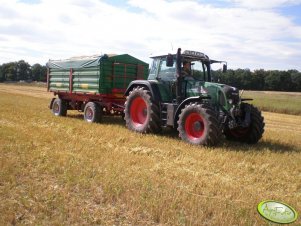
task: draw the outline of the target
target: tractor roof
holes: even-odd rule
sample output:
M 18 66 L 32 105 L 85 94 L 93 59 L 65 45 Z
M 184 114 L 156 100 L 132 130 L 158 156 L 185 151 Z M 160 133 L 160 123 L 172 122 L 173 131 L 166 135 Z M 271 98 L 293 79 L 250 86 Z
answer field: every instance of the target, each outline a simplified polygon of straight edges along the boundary
M 183 50 L 182 57 L 183 57 L 187 59 L 188 58 L 192 60 L 202 60 L 209 61 L 209 57 L 203 53 L 195 51 L 185 50 L 184 52 Z M 153 56 L 150 58 L 160 58 L 165 57 L 168 55 L 166 54 L 164 55 Z M 175 54 L 171 54 L 175 56 L 177 55 Z
M 225 61 L 212 60 L 205 54 L 201 52 L 193 51 L 189 50 L 185 50 L 184 52 L 183 50 L 182 56 L 183 58 L 191 60 L 201 60 L 206 61 L 211 63 L 209 64 L 216 63 L 225 63 Z M 161 58 L 165 57 L 169 55 L 165 54 L 166 55 L 160 55 L 149 57 L 153 59 L 157 58 Z M 175 54 L 171 54 L 175 56 L 177 55 Z

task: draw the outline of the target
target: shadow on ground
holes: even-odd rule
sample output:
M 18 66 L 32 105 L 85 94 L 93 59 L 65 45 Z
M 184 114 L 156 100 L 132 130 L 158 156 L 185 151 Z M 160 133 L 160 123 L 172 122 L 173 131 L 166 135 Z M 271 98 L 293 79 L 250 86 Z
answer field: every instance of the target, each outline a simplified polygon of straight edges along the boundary
M 221 141 L 219 143 L 216 147 L 226 149 L 229 151 L 254 151 L 263 152 L 270 151 L 276 153 L 300 152 L 301 152 L 301 148 L 297 147 L 293 145 L 283 143 L 278 141 L 270 140 L 261 140 L 256 144 L 247 144 L 239 142 L 235 142 L 226 140 L 225 137 L 221 137 Z M 125 122 L 121 116 L 103 116 L 101 124 L 108 125 L 116 125 L 125 126 Z M 168 128 L 164 128 L 160 134 L 157 135 L 167 137 L 171 139 L 179 140 L 178 132 L 176 129 Z M 78 114 L 66 115 L 68 117 L 76 119 L 83 120 L 83 114 Z
M 223 137 L 223 142 L 218 146 L 223 147 L 230 151 L 248 151 L 265 152 L 269 151 L 275 153 L 294 153 L 292 152 L 300 153 L 301 149 L 300 148 L 293 145 L 282 143 L 278 141 L 268 140 L 261 140 L 256 144 L 247 144 L 238 142 L 228 141 L 224 138 Z
M 103 115 L 102 120 L 100 124 L 109 125 L 122 125 L 120 126 L 124 125 L 125 127 L 125 122 L 122 118 L 121 116 L 104 116 Z M 67 113 L 67 117 L 74 119 L 78 119 L 84 121 L 84 117 L 83 114 L 79 113 L 77 114 L 70 114 L 68 115 Z

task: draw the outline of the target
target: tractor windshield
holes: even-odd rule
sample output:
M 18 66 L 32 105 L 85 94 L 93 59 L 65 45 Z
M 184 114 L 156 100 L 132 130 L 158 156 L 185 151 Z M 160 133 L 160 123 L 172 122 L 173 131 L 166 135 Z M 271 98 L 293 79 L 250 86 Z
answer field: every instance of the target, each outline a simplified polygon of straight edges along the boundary
M 201 81 L 209 81 L 210 79 L 210 64 L 203 61 L 199 59 L 190 57 L 183 57 L 182 59 L 181 68 L 182 74 L 184 78 L 187 77 L 187 78 L 196 80 Z M 153 58 L 153 61 L 151 65 L 148 79 L 151 80 L 159 79 L 163 81 L 173 82 L 177 80 L 176 71 L 176 64 L 175 55 L 174 58 L 174 62 L 172 66 L 167 64 L 167 60 L 166 56 L 161 56 L 163 57 Z M 184 68 L 184 64 L 187 64 L 188 62 L 188 64 L 185 69 Z M 187 73 L 183 73 L 184 71 L 185 70 Z M 188 69 L 188 72 L 186 70 Z
M 166 58 L 162 58 L 160 62 L 158 74 L 158 78 L 159 78 L 164 81 L 175 81 L 176 79 L 176 68 L 174 63 L 174 65 L 170 67 L 166 65 Z

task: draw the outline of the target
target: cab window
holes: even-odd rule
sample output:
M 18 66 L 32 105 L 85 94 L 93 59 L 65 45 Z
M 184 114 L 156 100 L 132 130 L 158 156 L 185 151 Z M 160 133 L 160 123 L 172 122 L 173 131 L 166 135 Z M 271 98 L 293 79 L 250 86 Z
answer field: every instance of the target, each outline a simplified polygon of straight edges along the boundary
M 156 74 L 158 67 L 159 59 L 154 59 L 151 65 L 148 79 L 151 80 L 157 79 L 156 78 Z
M 167 67 L 166 64 L 166 58 L 162 58 L 164 59 L 161 59 L 159 68 L 158 77 L 159 78 L 164 81 L 172 81 L 176 80 L 176 71 L 175 64 L 171 67 Z
M 193 61 L 192 64 L 192 76 L 196 79 L 201 80 L 205 80 L 206 78 L 207 68 L 205 64 L 204 64 L 200 61 Z

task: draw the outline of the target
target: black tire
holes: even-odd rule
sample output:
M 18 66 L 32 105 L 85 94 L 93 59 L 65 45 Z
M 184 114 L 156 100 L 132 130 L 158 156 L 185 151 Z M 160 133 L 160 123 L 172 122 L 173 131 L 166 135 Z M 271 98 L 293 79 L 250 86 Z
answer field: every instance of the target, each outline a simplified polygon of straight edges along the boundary
M 52 110 L 51 108 L 52 113 L 56 116 L 66 116 L 67 114 L 67 105 L 66 101 L 63 100 L 59 98 L 57 98 L 53 101 L 52 106 Z
M 152 100 L 151 93 L 147 90 L 141 87 L 136 87 L 131 91 L 127 97 L 125 104 L 125 111 L 124 109 L 125 116 L 124 116 L 126 123 L 127 128 L 133 131 L 143 133 L 157 133 L 161 131 L 160 115 L 160 111 L 158 105 Z
M 258 142 L 261 139 L 264 132 L 264 125 L 265 127 L 264 119 L 261 113 L 257 108 L 250 104 L 244 103 L 241 106 L 242 110 L 246 108 L 250 108 L 251 112 L 251 122 L 249 126 L 249 127 L 244 128 L 242 127 L 238 127 L 234 129 L 229 129 L 227 126 L 224 130 L 224 134 L 228 140 L 237 141 L 250 144 L 254 144 Z M 244 114 L 242 116 L 244 119 Z
M 220 141 L 221 133 L 219 126 L 218 118 L 216 117 L 216 113 L 208 106 L 203 104 L 197 103 L 191 103 L 185 106 L 182 110 L 179 116 L 178 124 L 178 128 L 179 136 L 182 140 L 186 141 L 192 144 L 201 145 L 211 146 L 215 145 Z
M 125 122 L 125 115 L 124 110 L 121 114 L 121 117 L 124 122 Z
M 85 105 L 84 112 L 84 120 L 90 123 L 97 123 L 101 122 L 102 116 L 102 112 L 100 107 L 97 103 L 93 102 L 89 102 Z

